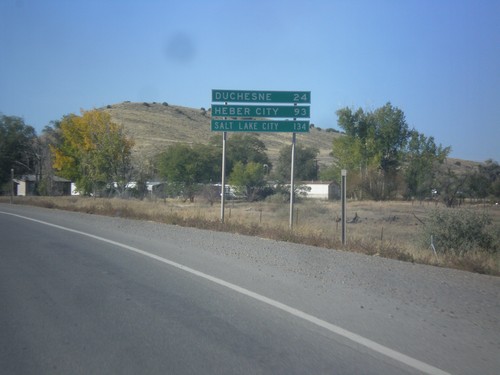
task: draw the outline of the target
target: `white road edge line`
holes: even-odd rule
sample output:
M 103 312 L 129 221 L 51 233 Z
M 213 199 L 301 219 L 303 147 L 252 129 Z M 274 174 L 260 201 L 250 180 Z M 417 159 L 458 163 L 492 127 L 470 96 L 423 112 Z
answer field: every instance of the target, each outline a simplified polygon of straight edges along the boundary
M 269 298 L 234 284 L 228 282 L 167 259 L 134 247 L 85 232 L 80 231 L 40 220 L 12 213 L 0 211 L 0 213 L 13 216 L 45 225 L 91 238 L 123 248 L 161 262 L 225 287 L 271 306 L 316 325 L 365 347 L 369 349 L 417 370 L 432 375 L 451 375 L 451 374 L 433 366 L 408 356 L 364 337 L 323 320 L 292 307 Z

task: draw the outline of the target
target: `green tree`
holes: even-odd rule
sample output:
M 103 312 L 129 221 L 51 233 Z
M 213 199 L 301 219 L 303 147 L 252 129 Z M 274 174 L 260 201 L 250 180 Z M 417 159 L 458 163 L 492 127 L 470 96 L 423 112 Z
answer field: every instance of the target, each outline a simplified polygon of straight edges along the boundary
M 450 168 L 443 165 L 438 171 L 436 179 L 437 187 L 441 201 L 448 207 L 452 207 L 460 203 L 462 198 L 464 198 L 464 193 L 466 190 L 469 182 L 470 176 L 469 174 L 459 174 L 455 172 Z
M 500 199 L 500 179 L 497 179 L 492 183 L 490 187 L 490 191 L 491 195 L 497 199 Z
M 317 157 L 319 153 L 318 149 L 311 147 L 306 147 L 296 143 L 295 150 L 295 161 L 294 166 L 295 176 L 299 181 L 318 180 L 318 172 Z M 291 167 L 291 157 L 292 145 L 281 147 L 279 154 L 275 175 L 278 180 L 282 182 L 290 181 Z
M 345 135 L 334 140 L 332 153 L 337 162 L 329 174 L 340 175 L 340 169 L 347 169 L 350 173 L 351 193 L 362 199 L 364 194 L 376 200 L 391 198 L 398 192 L 402 181 L 406 181 L 408 190 L 405 194 L 409 196 L 421 196 L 432 183 L 432 178 L 436 165 L 442 162 L 449 152 L 450 148 L 444 148 L 440 145 L 436 146 L 433 137 L 428 138 L 414 130 L 409 130 L 403 111 L 389 103 L 373 111 L 364 111 L 360 108 L 356 112 L 347 107 L 337 111 L 338 125 L 344 130 Z M 356 186 L 352 185 L 355 180 Z
M 221 156 L 216 148 L 210 145 L 203 145 L 199 144 L 192 146 L 185 144 L 176 144 L 171 146 L 164 152 L 159 155 L 157 165 L 159 176 L 167 180 L 171 189 L 170 193 L 181 194 L 192 202 L 199 188 L 201 183 L 206 183 L 212 181 L 218 181 L 220 178 L 220 172 Z
M 380 167 L 384 174 L 389 176 L 394 174 L 400 165 L 403 158 L 404 152 L 408 137 L 408 126 L 403 111 L 389 103 L 376 110 L 369 116 L 370 122 L 374 124 L 374 140 L 377 154 L 379 155 L 379 160 Z
M 340 169 L 346 169 L 352 172 L 358 171 L 362 180 L 364 178 L 369 167 L 375 165 L 380 165 L 379 154 L 376 149 L 375 136 L 375 126 L 373 122 L 370 118 L 370 113 L 365 113 L 361 108 L 354 112 L 349 108 L 344 108 L 337 111 L 338 121 L 338 125 L 345 131 L 345 136 L 341 137 L 335 138 L 333 142 L 333 155 L 338 162 L 338 173 L 340 173 Z
M 487 198 L 490 193 L 491 189 L 491 181 L 483 174 L 477 171 L 471 173 L 468 180 L 468 192 L 471 198 L 482 199 Z
M 391 196 L 397 188 L 397 172 L 400 166 L 408 135 L 408 128 L 404 114 L 401 110 L 388 103 L 382 107 L 372 112 L 365 112 L 361 108 L 354 112 L 348 108 L 337 110 L 338 124 L 345 132 L 345 136 L 335 139 L 333 145 L 333 154 L 337 161 L 337 170 L 346 169 L 353 173 L 359 173 L 359 179 L 361 183 L 361 191 L 376 199 L 385 199 Z
M 405 157 L 405 162 L 404 176 L 407 189 L 404 195 L 408 198 L 416 197 L 421 200 L 429 196 L 433 188 L 436 188 L 436 174 L 438 170 L 438 166 L 444 162 L 451 149 L 448 147 L 444 148 L 440 145 L 436 145 L 433 137 L 427 137 L 413 129 L 410 134 Z
M 263 141 L 259 139 L 258 135 L 252 134 L 232 134 L 227 138 L 226 153 L 226 171 L 227 175 L 230 175 L 236 163 L 239 162 L 246 164 L 250 162 L 254 162 L 263 165 L 267 165 L 267 169 L 269 170 L 273 167 L 266 153 L 266 147 Z M 210 143 L 219 149 L 221 154 L 222 136 L 219 135 L 212 138 Z
M 82 116 L 70 115 L 63 118 L 60 124 L 59 133 L 61 142 L 51 148 L 54 158 L 54 167 L 62 177 L 75 181 L 77 189 L 83 194 L 95 193 L 97 189 L 116 184 L 119 190 L 123 191 L 130 178 L 131 170 L 131 150 L 134 142 L 124 134 L 123 127 L 111 121 L 110 114 L 98 110 L 82 111 Z
M 64 192 L 60 190 L 60 186 L 54 183 L 54 179 L 55 175 L 53 165 L 53 154 L 50 149 L 60 144 L 61 141 L 60 136 L 60 121 L 52 121 L 49 125 L 45 126 L 41 133 L 38 137 L 37 148 L 38 149 L 37 154 L 39 161 L 38 171 L 40 178 L 38 189 L 39 195 L 60 195 Z
M 4 184 L 10 180 L 11 172 L 13 168 L 15 175 L 19 175 L 29 173 L 36 173 L 37 158 L 36 149 L 37 136 L 34 128 L 25 124 L 22 118 L 14 116 L 6 116 L 0 113 L 0 186 Z
M 477 170 L 473 171 L 468 174 L 468 193 L 471 198 L 484 199 L 490 196 L 494 198 L 500 198 L 500 168 L 499 164 L 491 158 L 478 166 Z
M 496 198 L 500 198 L 500 165 L 495 160 L 489 159 L 479 166 L 479 174 L 487 178 L 490 184 L 488 191 L 490 195 Z
M 251 161 L 245 164 L 239 160 L 234 166 L 231 174 L 229 177 L 230 184 L 235 186 L 238 192 L 239 193 L 244 195 L 249 201 L 253 201 L 262 196 L 262 192 L 266 184 L 264 177 L 265 177 L 265 171 L 262 164 Z

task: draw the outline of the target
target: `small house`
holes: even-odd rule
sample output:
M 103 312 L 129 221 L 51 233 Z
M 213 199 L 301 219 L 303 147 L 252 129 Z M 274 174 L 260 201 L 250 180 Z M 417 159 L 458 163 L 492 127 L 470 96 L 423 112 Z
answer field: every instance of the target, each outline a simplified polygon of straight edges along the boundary
M 340 187 L 338 183 L 333 181 L 314 181 L 310 182 L 302 182 L 301 185 L 307 187 L 307 198 L 321 199 L 326 200 L 331 200 L 340 199 Z
M 32 196 L 38 194 L 37 189 L 37 185 L 40 183 L 35 175 L 24 175 L 18 179 L 14 179 L 15 187 L 15 195 L 20 196 Z M 52 176 L 50 179 L 50 185 L 49 194 L 58 196 L 67 195 L 71 195 L 71 181 L 57 176 Z

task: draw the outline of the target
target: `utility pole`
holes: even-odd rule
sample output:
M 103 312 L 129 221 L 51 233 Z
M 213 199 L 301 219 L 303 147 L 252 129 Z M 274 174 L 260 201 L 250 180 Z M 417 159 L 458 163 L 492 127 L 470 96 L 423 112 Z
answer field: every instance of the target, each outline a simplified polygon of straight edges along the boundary
M 342 220 L 342 245 L 346 246 L 346 188 L 347 170 L 343 169 L 342 171 L 341 169 L 341 202 L 342 212 L 341 216 Z
M 15 169 L 11 168 L 11 193 L 10 204 L 13 204 L 14 188 L 14 170 Z

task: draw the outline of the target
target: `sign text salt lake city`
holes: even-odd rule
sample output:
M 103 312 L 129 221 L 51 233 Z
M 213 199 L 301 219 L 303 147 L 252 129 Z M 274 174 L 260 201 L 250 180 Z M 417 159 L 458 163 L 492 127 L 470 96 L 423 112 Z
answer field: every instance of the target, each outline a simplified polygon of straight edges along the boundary
M 212 131 L 255 132 L 309 132 L 309 121 L 284 121 L 262 120 L 212 120 Z

